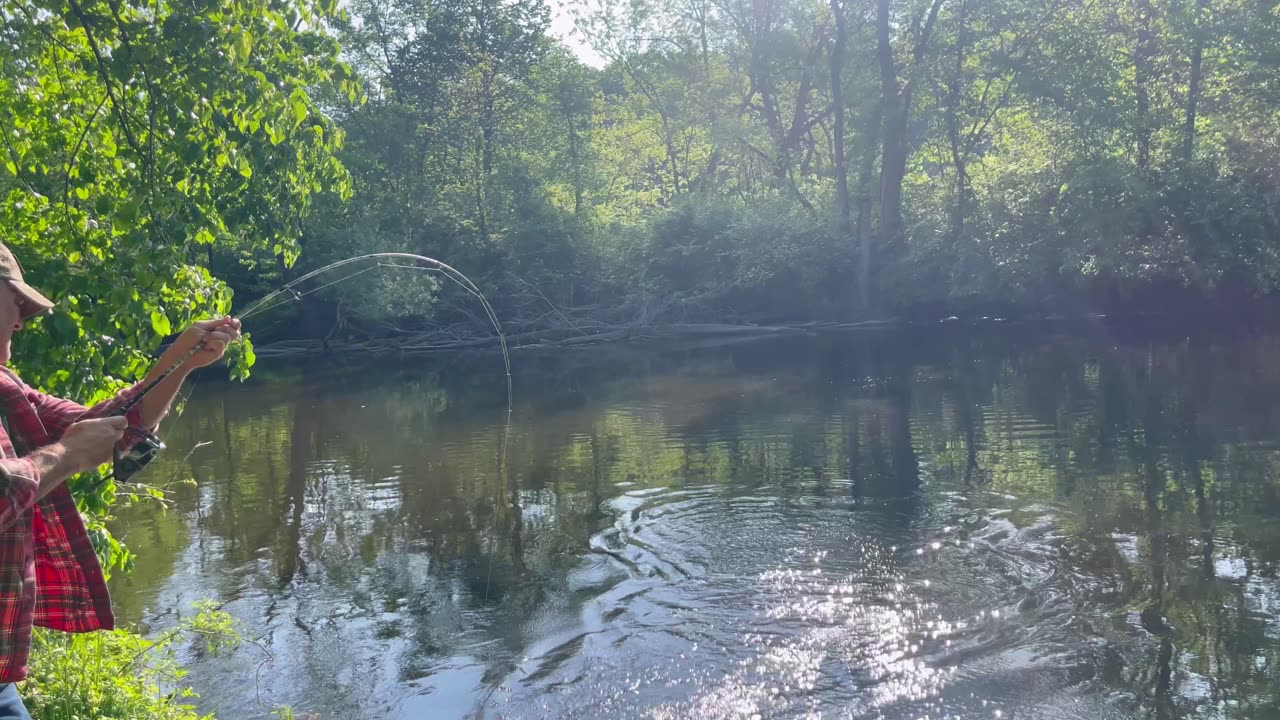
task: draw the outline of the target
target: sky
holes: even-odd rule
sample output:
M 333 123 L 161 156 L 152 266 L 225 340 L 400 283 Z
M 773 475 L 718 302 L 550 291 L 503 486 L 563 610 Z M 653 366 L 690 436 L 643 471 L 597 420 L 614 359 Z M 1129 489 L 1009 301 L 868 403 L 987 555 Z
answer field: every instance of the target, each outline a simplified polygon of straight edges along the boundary
M 552 21 L 549 34 L 559 39 L 584 63 L 597 68 L 604 66 L 604 60 L 588 46 L 575 36 L 573 20 L 567 12 L 572 0 L 547 0 L 552 13 Z

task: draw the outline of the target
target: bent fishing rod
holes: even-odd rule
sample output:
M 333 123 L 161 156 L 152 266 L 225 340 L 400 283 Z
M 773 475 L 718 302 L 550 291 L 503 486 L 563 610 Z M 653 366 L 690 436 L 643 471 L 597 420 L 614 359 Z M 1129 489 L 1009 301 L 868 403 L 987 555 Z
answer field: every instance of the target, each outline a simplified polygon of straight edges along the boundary
M 442 262 L 429 257 L 410 253 L 389 252 L 366 254 L 331 263 L 301 276 L 260 298 L 236 318 L 242 322 L 251 316 L 291 302 L 299 302 L 306 296 L 381 267 L 412 269 L 430 272 L 440 272 L 480 301 L 498 336 L 504 361 L 509 423 L 512 410 L 512 375 L 508 348 L 500 322 L 488 301 L 476 285 L 461 272 Z M 135 442 L 126 450 L 114 449 L 111 475 L 103 478 L 103 482 L 112 477 L 120 482 L 126 481 L 147 466 L 166 445 L 154 434 L 138 428 L 130 428 L 129 433 L 135 437 Z M 124 416 L 169 376 L 180 368 L 206 346 L 202 339 L 176 361 L 165 369 L 124 404 L 112 412 L 110 416 Z M 376 260 L 369 266 L 317 287 L 300 293 L 297 286 L 327 271 L 363 261 Z M 383 262 L 383 260 L 407 260 L 427 263 L 427 267 Z M 275 301 L 281 295 L 288 295 L 283 300 Z

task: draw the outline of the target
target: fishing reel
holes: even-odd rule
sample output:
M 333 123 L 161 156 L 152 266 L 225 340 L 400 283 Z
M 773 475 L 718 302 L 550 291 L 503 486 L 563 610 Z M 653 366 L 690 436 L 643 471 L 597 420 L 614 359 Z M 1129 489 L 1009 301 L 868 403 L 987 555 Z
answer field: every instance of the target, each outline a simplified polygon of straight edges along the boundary
M 126 433 L 126 437 L 132 436 L 134 441 L 127 450 L 121 451 L 118 446 L 113 449 L 113 475 L 116 482 L 126 482 L 135 475 L 146 467 L 166 446 L 156 435 L 140 429 L 130 428 Z

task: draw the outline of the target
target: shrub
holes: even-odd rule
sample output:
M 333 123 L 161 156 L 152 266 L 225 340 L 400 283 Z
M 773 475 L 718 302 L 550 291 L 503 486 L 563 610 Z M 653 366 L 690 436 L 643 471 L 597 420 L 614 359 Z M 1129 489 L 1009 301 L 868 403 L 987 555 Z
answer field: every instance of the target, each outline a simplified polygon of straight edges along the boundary
M 239 646 L 240 639 L 231 616 L 208 603 L 197 604 L 197 614 L 151 640 L 125 630 L 72 634 L 36 628 L 33 637 L 29 677 L 20 686 L 22 698 L 34 720 L 89 720 L 97 717 L 118 720 L 201 720 L 212 716 L 199 716 L 191 702 L 197 695 L 181 682 L 186 673 L 176 662 L 173 646 L 186 637 L 202 643 L 203 652 L 217 652 Z
M 196 697 L 190 688 L 178 687 L 185 672 L 177 665 L 168 646 L 173 637 L 166 635 L 156 643 L 124 630 L 69 634 L 37 628 L 34 634 L 30 676 L 21 686 L 24 703 L 35 720 L 85 720 L 91 718 L 112 718 L 118 720 L 194 720 L 200 717 L 187 701 Z

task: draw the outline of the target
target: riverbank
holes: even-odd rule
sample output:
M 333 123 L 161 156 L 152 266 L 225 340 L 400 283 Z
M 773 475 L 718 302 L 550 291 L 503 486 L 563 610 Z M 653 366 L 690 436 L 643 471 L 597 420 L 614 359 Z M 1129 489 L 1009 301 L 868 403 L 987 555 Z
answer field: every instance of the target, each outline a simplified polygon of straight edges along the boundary
M 497 313 L 510 349 L 567 349 L 630 343 L 711 344 L 790 334 L 870 331 L 913 328 L 1006 326 L 1057 327 L 1088 330 L 1102 328 L 1138 334 L 1233 333 L 1280 329 L 1280 295 L 1251 292 L 1233 284 L 1207 290 L 1168 284 L 1145 284 L 1124 288 L 1112 285 L 1049 293 L 1038 303 L 978 297 L 909 305 L 878 313 L 828 312 L 735 315 L 703 311 L 676 318 L 652 317 L 625 304 L 614 307 L 559 308 L 547 303 L 540 313 L 505 308 L 499 303 Z M 305 302 L 294 308 L 295 318 L 263 328 L 247 327 L 253 334 L 258 358 L 291 358 L 323 355 L 406 355 L 493 348 L 500 344 L 490 325 L 466 314 L 441 315 L 435 318 L 376 323 L 357 323 L 325 302 Z
M 1152 335 L 1160 337 L 1183 334 L 1230 335 L 1280 329 L 1280 309 L 1258 306 L 1243 312 L 1225 312 L 1213 307 L 1164 312 L 1147 312 L 1072 314 L 997 313 L 965 316 L 951 314 L 934 317 L 919 313 L 882 319 L 844 322 L 830 321 L 760 324 L 698 323 L 641 324 L 588 329 L 559 327 L 524 331 L 505 335 L 509 350 L 577 349 L 609 345 L 656 344 L 696 347 L 732 343 L 778 336 L 850 332 L 869 332 L 937 329 L 1027 328 L 1032 327 L 1054 330 L 1121 332 L 1135 336 Z M 286 359 L 327 355 L 356 356 L 381 356 L 456 352 L 499 347 L 498 335 L 466 336 L 454 327 L 442 330 L 397 333 L 357 339 L 301 338 L 255 344 L 255 355 L 262 360 Z

